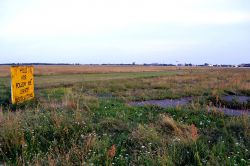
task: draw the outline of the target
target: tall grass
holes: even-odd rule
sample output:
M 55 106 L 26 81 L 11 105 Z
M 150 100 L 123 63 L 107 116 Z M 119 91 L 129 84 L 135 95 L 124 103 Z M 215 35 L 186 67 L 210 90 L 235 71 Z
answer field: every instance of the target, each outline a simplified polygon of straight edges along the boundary
M 14 165 L 143 165 L 250 165 L 250 116 L 229 117 L 217 112 L 207 112 L 205 107 L 220 101 L 220 96 L 229 93 L 234 93 L 248 95 L 249 87 L 249 70 L 213 70 L 209 69 L 203 70 L 186 70 L 170 75 L 156 75 L 152 77 L 142 77 L 111 80 L 88 81 L 80 83 L 73 83 L 70 87 L 61 86 L 54 88 L 36 90 L 36 100 L 15 106 L 8 103 L 0 106 L 0 164 Z M 170 108 L 162 108 L 155 106 L 133 107 L 126 104 L 126 101 L 168 98 L 178 98 L 184 96 L 198 96 L 189 106 Z

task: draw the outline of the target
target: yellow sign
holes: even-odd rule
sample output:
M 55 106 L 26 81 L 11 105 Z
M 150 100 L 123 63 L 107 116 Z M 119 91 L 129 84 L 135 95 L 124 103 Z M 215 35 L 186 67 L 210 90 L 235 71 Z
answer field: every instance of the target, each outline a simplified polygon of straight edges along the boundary
M 33 79 L 34 67 L 32 66 L 12 66 L 11 69 L 11 90 L 12 104 L 20 103 L 30 99 L 34 98 L 34 77 Z

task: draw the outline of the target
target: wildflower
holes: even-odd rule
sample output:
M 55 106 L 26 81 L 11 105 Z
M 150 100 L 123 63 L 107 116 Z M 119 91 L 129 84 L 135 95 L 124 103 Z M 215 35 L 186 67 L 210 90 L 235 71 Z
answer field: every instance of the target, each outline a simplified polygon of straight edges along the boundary
M 208 161 L 206 159 L 202 159 L 202 162 L 205 163 Z
M 107 152 L 107 157 L 111 159 L 114 158 L 116 152 L 116 148 L 115 145 L 112 145 L 108 151 Z
M 180 141 L 180 138 L 177 137 L 172 140 L 174 141 L 178 141 L 176 142 Z
M 146 147 L 145 146 L 141 146 L 142 149 Z

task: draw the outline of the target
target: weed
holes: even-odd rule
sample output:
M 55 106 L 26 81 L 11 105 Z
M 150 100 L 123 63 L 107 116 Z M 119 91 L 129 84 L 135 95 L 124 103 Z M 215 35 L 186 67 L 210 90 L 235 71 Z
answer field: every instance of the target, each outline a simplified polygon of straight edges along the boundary
M 221 97 L 225 94 L 244 94 L 248 96 L 250 72 L 245 69 L 222 69 L 196 68 L 185 68 L 178 70 L 174 68 L 148 68 L 108 67 L 104 68 L 99 67 L 94 70 L 90 67 L 62 67 L 52 66 L 48 68 L 39 66 L 36 75 L 36 99 L 19 105 L 12 105 L 9 100 L 10 95 L 9 80 L 5 77 L 0 78 L 0 164 L 11 165 L 235 165 L 250 165 L 250 157 L 250 120 L 249 116 L 230 117 L 219 113 L 217 107 L 229 106 L 240 108 L 248 108 L 248 106 L 237 103 L 224 103 Z M 162 108 L 154 106 L 133 107 L 125 104 L 130 101 L 154 99 L 172 99 L 191 96 L 195 99 L 189 105 L 170 108 Z M 214 112 L 206 112 L 207 108 L 215 107 Z

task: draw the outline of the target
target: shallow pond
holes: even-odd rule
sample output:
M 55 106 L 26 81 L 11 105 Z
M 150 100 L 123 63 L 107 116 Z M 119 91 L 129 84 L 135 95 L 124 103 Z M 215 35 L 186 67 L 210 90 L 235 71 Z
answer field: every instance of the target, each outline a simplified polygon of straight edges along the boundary
M 250 110 L 241 110 L 226 108 L 215 108 L 217 112 L 223 112 L 225 115 L 234 116 L 249 115 L 250 115 Z M 210 111 L 214 110 L 214 108 L 210 108 L 212 109 L 208 111 Z
M 174 99 L 169 99 L 159 100 L 155 100 L 139 101 L 129 102 L 128 104 L 132 106 L 138 106 L 153 105 L 157 105 L 157 106 L 165 108 L 170 107 L 182 106 L 186 105 L 193 100 L 192 99 L 191 97 L 184 97 L 186 98 Z
M 185 98 L 176 99 L 172 99 L 156 100 L 138 101 L 129 102 L 128 105 L 133 106 L 139 106 L 154 105 L 165 108 L 172 107 L 180 106 L 184 106 L 188 104 L 192 101 L 192 97 L 183 97 Z M 250 110 L 241 110 L 225 108 L 216 108 L 217 111 L 221 111 L 222 112 L 226 115 L 232 116 L 249 115 L 250 115 Z M 249 99 L 249 97 L 245 96 L 236 96 L 239 98 L 237 98 L 234 96 L 225 96 L 224 95 L 223 100 L 230 102 L 235 99 L 238 101 L 243 102 L 247 102 Z M 212 108 L 211 109 L 212 111 Z
M 227 102 L 231 102 L 236 101 L 240 103 L 248 103 L 246 102 L 250 101 L 250 96 L 240 96 L 230 95 L 226 95 L 228 96 L 223 96 L 221 99 Z

